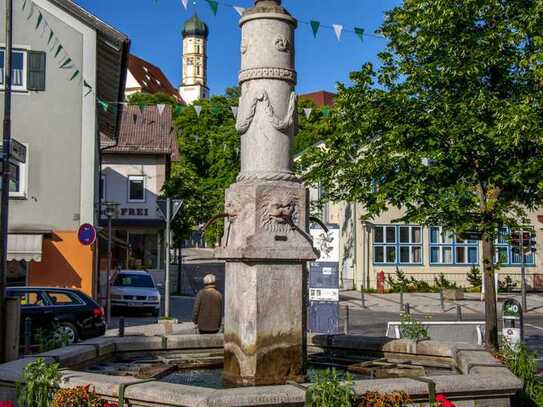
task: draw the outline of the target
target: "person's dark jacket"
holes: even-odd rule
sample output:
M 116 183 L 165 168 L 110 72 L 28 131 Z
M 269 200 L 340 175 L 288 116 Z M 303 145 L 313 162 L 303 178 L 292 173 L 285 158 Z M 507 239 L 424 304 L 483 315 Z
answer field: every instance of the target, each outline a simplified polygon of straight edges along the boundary
M 218 332 L 221 326 L 222 318 L 223 299 L 221 294 L 214 285 L 208 285 L 197 294 L 193 310 L 193 322 L 197 325 L 199 330 L 205 332 Z

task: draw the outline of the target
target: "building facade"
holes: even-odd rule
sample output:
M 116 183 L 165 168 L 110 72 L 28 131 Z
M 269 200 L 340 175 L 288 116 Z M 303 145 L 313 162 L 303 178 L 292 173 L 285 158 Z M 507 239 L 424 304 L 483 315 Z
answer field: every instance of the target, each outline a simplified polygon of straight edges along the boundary
M 173 86 L 161 69 L 147 61 L 134 55 L 129 55 L 128 60 L 128 69 L 126 82 L 125 95 L 127 98 L 136 93 L 147 93 L 152 94 L 161 93 L 172 97 L 179 102 L 182 102 L 178 92 Z
M 123 106 L 120 132 L 117 144 L 103 149 L 102 154 L 101 186 L 102 200 L 119 204 L 117 217 L 113 220 L 113 269 L 144 269 L 152 272 L 158 282 L 164 281 L 164 218 L 158 208 L 157 201 L 162 193 L 162 189 L 169 176 L 172 161 L 176 161 L 179 156 L 174 132 L 172 128 L 172 114 L 170 106 L 165 106 L 162 112 L 155 106 L 147 106 L 142 112 L 138 106 Z M 101 263 L 101 270 L 106 272 L 107 251 L 105 247 L 107 241 L 102 238 Z M 107 218 L 102 214 L 101 222 L 102 226 L 107 226 Z M 101 283 L 105 285 L 105 273 L 102 273 Z
M 183 37 L 182 78 L 182 82 L 179 92 L 183 100 L 188 104 L 192 104 L 197 100 L 209 98 L 209 90 L 207 86 L 207 42 L 209 31 L 207 25 L 194 14 L 192 18 L 185 22 L 182 33 Z
M 9 269 L 8 278 L 9 283 L 71 287 L 78 288 L 93 296 L 95 289 L 96 263 L 94 248 L 78 243 L 77 229 L 84 223 L 96 224 L 98 217 L 98 184 L 99 152 L 98 133 L 110 140 L 116 140 L 119 115 L 110 111 L 97 110 L 96 99 L 115 101 L 123 96 L 129 42 L 126 36 L 96 18 L 70 0 L 32 0 L 23 8 L 14 6 L 12 129 L 12 137 L 27 146 L 26 164 L 17 165 L 10 189 L 8 252 Z M 4 47 L 0 47 L 0 88 L 4 85 Z M 5 10 L 5 1 L 1 0 L 0 10 Z M 0 43 L 6 43 L 2 31 Z M 0 97 L 0 109 L 3 109 L 3 97 Z M 53 49 L 48 42 L 49 38 L 54 44 Z

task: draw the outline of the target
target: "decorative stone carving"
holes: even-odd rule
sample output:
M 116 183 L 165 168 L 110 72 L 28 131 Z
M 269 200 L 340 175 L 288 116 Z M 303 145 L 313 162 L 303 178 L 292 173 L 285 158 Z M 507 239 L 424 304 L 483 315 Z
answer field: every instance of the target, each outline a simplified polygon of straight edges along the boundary
M 243 39 L 242 39 L 240 47 L 240 51 L 242 55 L 245 55 L 248 49 L 248 44 L 247 40 Z
M 276 181 L 284 181 L 299 182 L 300 180 L 294 173 L 290 172 L 284 172 L 280 173 L 276 172 L 265 172 L 263 173 L 262 172 L 253 174 L 249 173 L 239 174 L 236 180 L 239 182 L 252 182 L 257 180 Z
M 298 197 L 290 191 L 281 191 L 267 192 L 260 198 L 261 202 L 258 209 L 259 211 L 260 224 L 262 228 L 270 232 L 278 233 L 287 233 L 293 230 L 292 224 L 297 224 L 298 220 L 299 209 Z
M 261 90 L 253 98 L 246 110 L 238 112 L 236 127 L 237 131 L 242 135 L 246 133 L 250 126 L 257 112 L 256 106 L 260 103 L 264 103 L 264 111 L 270 122 L 275 129 L 286 133 L 294 123 L 294 115 L 296 107 L 296 95 L 293 91 L 290 96 L 288 108 L 286 116 L 282 119 L 276 116 L 268 94 L 266 90 Z
M 267 68 L 256 68 L 246 69 L 240 72 L 239 76 L 239 80 L 240 84 L 247 81 L 251 80 L 264 79 L 274 79 L 287 81 L 296 84 L 297 80 L 297 76 L 296 71 L 289 69 L 277 67 L 271 67 Z
M 288 52 L 290 49 L 290 45 L 289 41 L 285 37 L 285 36 L 281 34 L 277 34 L 274 40 L 274 44 L 276 49 L 280 52 Z

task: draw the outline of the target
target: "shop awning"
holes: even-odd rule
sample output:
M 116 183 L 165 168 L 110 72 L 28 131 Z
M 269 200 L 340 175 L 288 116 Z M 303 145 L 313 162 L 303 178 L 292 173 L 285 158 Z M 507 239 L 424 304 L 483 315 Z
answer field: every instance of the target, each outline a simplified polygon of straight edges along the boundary
M 35 261 L 40 262 L 42 259 L 42 248 L 43 234 L 8 234 L 8 250 L 7 257 L 8 261 L 19 261 L 23 260 L 28 261 Z

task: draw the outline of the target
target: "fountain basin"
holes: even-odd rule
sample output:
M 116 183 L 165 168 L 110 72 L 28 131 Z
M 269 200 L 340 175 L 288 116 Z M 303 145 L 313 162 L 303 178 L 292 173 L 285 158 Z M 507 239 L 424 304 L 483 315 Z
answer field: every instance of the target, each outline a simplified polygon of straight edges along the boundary
M 223 351 L 223 335 L 170 335 L 118 337 L 107 337 L 94 339 L 39 355 L 0 365 L 0 400 L 15 400 L 15 385 L 26 365 L 40 356 L 51 362 L 58 361 L 63 368 L 61 387 L 71 387 L 90 384 L 100 396 L 118 402 L 120 398 L 131 407 L 168 406 L 303 406 L 309 383 L 217 389 L 145 379 L 124 375 L 116 376 L 88 371 L 88 367 L 100 363 L 106 363 L 116 357 L 131 357 L 144 354 L 157 355 L 163 354 L 190 355 L 196 354 L 217 355 Z M 404 390 L 417 402 L 427 402 L 429 395 L 428 379 L 435 384 L 437 393 L 445 393 L 450 400 L 462 402 L 461 406 L 484 406 L 503 407 L 511 405 L 511 399 L 523 384 L 489 353 L 477 345 L 426 341 L 416 343 L 408 340 L 392 340 L 388 338 L 371 338 L 359 336 L 330 336 L 322 335 L 308 337 L 308 350 L 311 355 L 319 355 L 321 362 L 327 358 L 333 361 L 343 359 L 349 362 L 353 355 L 373 359 L 399 360 L 406 364 L 409 360 L 453 368 L 454 374 L 429 374 L 424 376 L 425 382 L 415 378 L 398 378 L 354 380 L 354 391 L 360 396 L 368 390 L 386 392 Z

